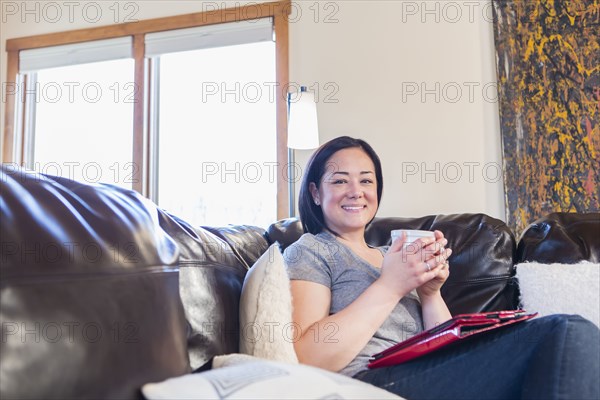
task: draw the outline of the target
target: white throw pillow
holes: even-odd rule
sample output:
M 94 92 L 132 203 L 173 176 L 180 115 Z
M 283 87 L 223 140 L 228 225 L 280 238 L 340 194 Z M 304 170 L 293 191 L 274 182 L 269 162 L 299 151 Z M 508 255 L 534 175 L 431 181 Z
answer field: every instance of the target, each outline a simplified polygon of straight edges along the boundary
M 521 294 L 521 303 L 524 309 L 530 312 L 537 312 L 542 316 L 553 314 L 578 314 L 600 326 L 600 265 L 588 262 L 582 262 L 578 264 L 543 264 L 531 262 L 518 264 L 516 268 L 516 276 L 519 282 L 519 287 Z
M 247 273 L 243 285 L 240 302 L 240 352 L 265 359 L 295 363 L 299 363 L 293 347 L 294 337 L 294 331 L 292 321 L 292 302 L 289 278 L 285 267 L 285 263 L 277 243 L 271 246 L 255 263 Z
M 306 365 L 277 362 L 245 357 L 229 360 L 223 367 L 200 373 L 169 379 L 160 383 L 152 383 L 142 386 L 142 393 L 148 400 L 179 399 L 400 399 L 402 398 L 377 387 L 349 377 Z

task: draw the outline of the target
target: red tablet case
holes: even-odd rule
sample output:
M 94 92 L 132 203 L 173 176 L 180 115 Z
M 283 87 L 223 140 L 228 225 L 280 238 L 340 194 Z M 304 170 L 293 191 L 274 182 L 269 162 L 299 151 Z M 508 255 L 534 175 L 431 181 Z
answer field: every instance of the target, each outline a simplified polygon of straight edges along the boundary
M 442 324 L 414 336 L 407 340 L 397 344 L 373 356 L 368 366 L 370 368 L 384 367 L 402 363 L 435 351 L 452 343 L 463 340 L 478 334 L 524 321 L 535 317 L 537 313 L 528 314 L 523 310 L 509 310 L 484 313 L 466 314 L 458 315 Z

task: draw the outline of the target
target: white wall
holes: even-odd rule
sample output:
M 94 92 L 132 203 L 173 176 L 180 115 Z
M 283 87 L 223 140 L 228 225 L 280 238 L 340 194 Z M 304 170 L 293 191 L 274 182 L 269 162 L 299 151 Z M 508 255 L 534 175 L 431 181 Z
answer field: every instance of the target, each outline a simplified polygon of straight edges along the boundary
M 345 134 L 366 139 L 380 155 L 384 168 L 385 188 L 379 216 L 418 216 L 441 213 L 482 212 L 504 220 L 500 138 L 495 85 L 495 60 L 490 1 L 419 1 L 339 0 L 335 1 L 301 1 L 294 4 L 290 22 L 290 80 L 319 90 L 318 106 L 321 142 Z M 130 12 L 135 20 L 202 11 L 214 6 L 231 5 L 236 2 L 197 2 L 185 1 L 77 2 L 77 6 L 69 6 L 60 1 L 26 2 L 32 14 L 25 14 L 22 2 L 2 1 L 2 24 L 0 28 L 2 63 L 2 82 L 6 81 L 5 39 L 123 22 Z M 311 152 L 297 151 L 296 161 L 305 162 Z M 101 17 L 96 23 L 95 4 L 100 6 Z M 57 18 L 57 4 L 63 17 Z M 4 104 L 2 104 L 2 127 L 4 123 Z M 116 19 L 115 3 L 120 12 Z

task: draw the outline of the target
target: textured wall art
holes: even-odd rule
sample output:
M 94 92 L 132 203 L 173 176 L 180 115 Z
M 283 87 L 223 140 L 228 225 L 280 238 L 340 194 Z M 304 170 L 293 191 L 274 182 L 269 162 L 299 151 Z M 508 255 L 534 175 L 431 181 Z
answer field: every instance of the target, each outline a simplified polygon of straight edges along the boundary
M 600 43 L 600 2 L 596 0 L 493 0 L 494 24 L 497 64 L 500 118 L 503 152 L 507 224 L 518 234 L 535 219 L 554 211 L 575 212 L 599 211 L 600 205 Z

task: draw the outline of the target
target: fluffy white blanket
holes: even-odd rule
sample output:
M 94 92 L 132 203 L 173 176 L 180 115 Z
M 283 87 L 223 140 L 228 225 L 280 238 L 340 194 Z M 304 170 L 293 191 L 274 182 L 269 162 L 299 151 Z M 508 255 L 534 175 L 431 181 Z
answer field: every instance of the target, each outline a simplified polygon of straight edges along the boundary
M 588 262 L 582 262 L 578 264 L 541 264 L 533 263 L 521 263 L 516 266 L 516 275 L 518 279 L 521 296 L 521 302 L 524 309 L 530 312 L 539 312 L 540 316 L 560 313 L 569 314 L 578 314 L 591 321 L 600 327 L 600 265 Z

